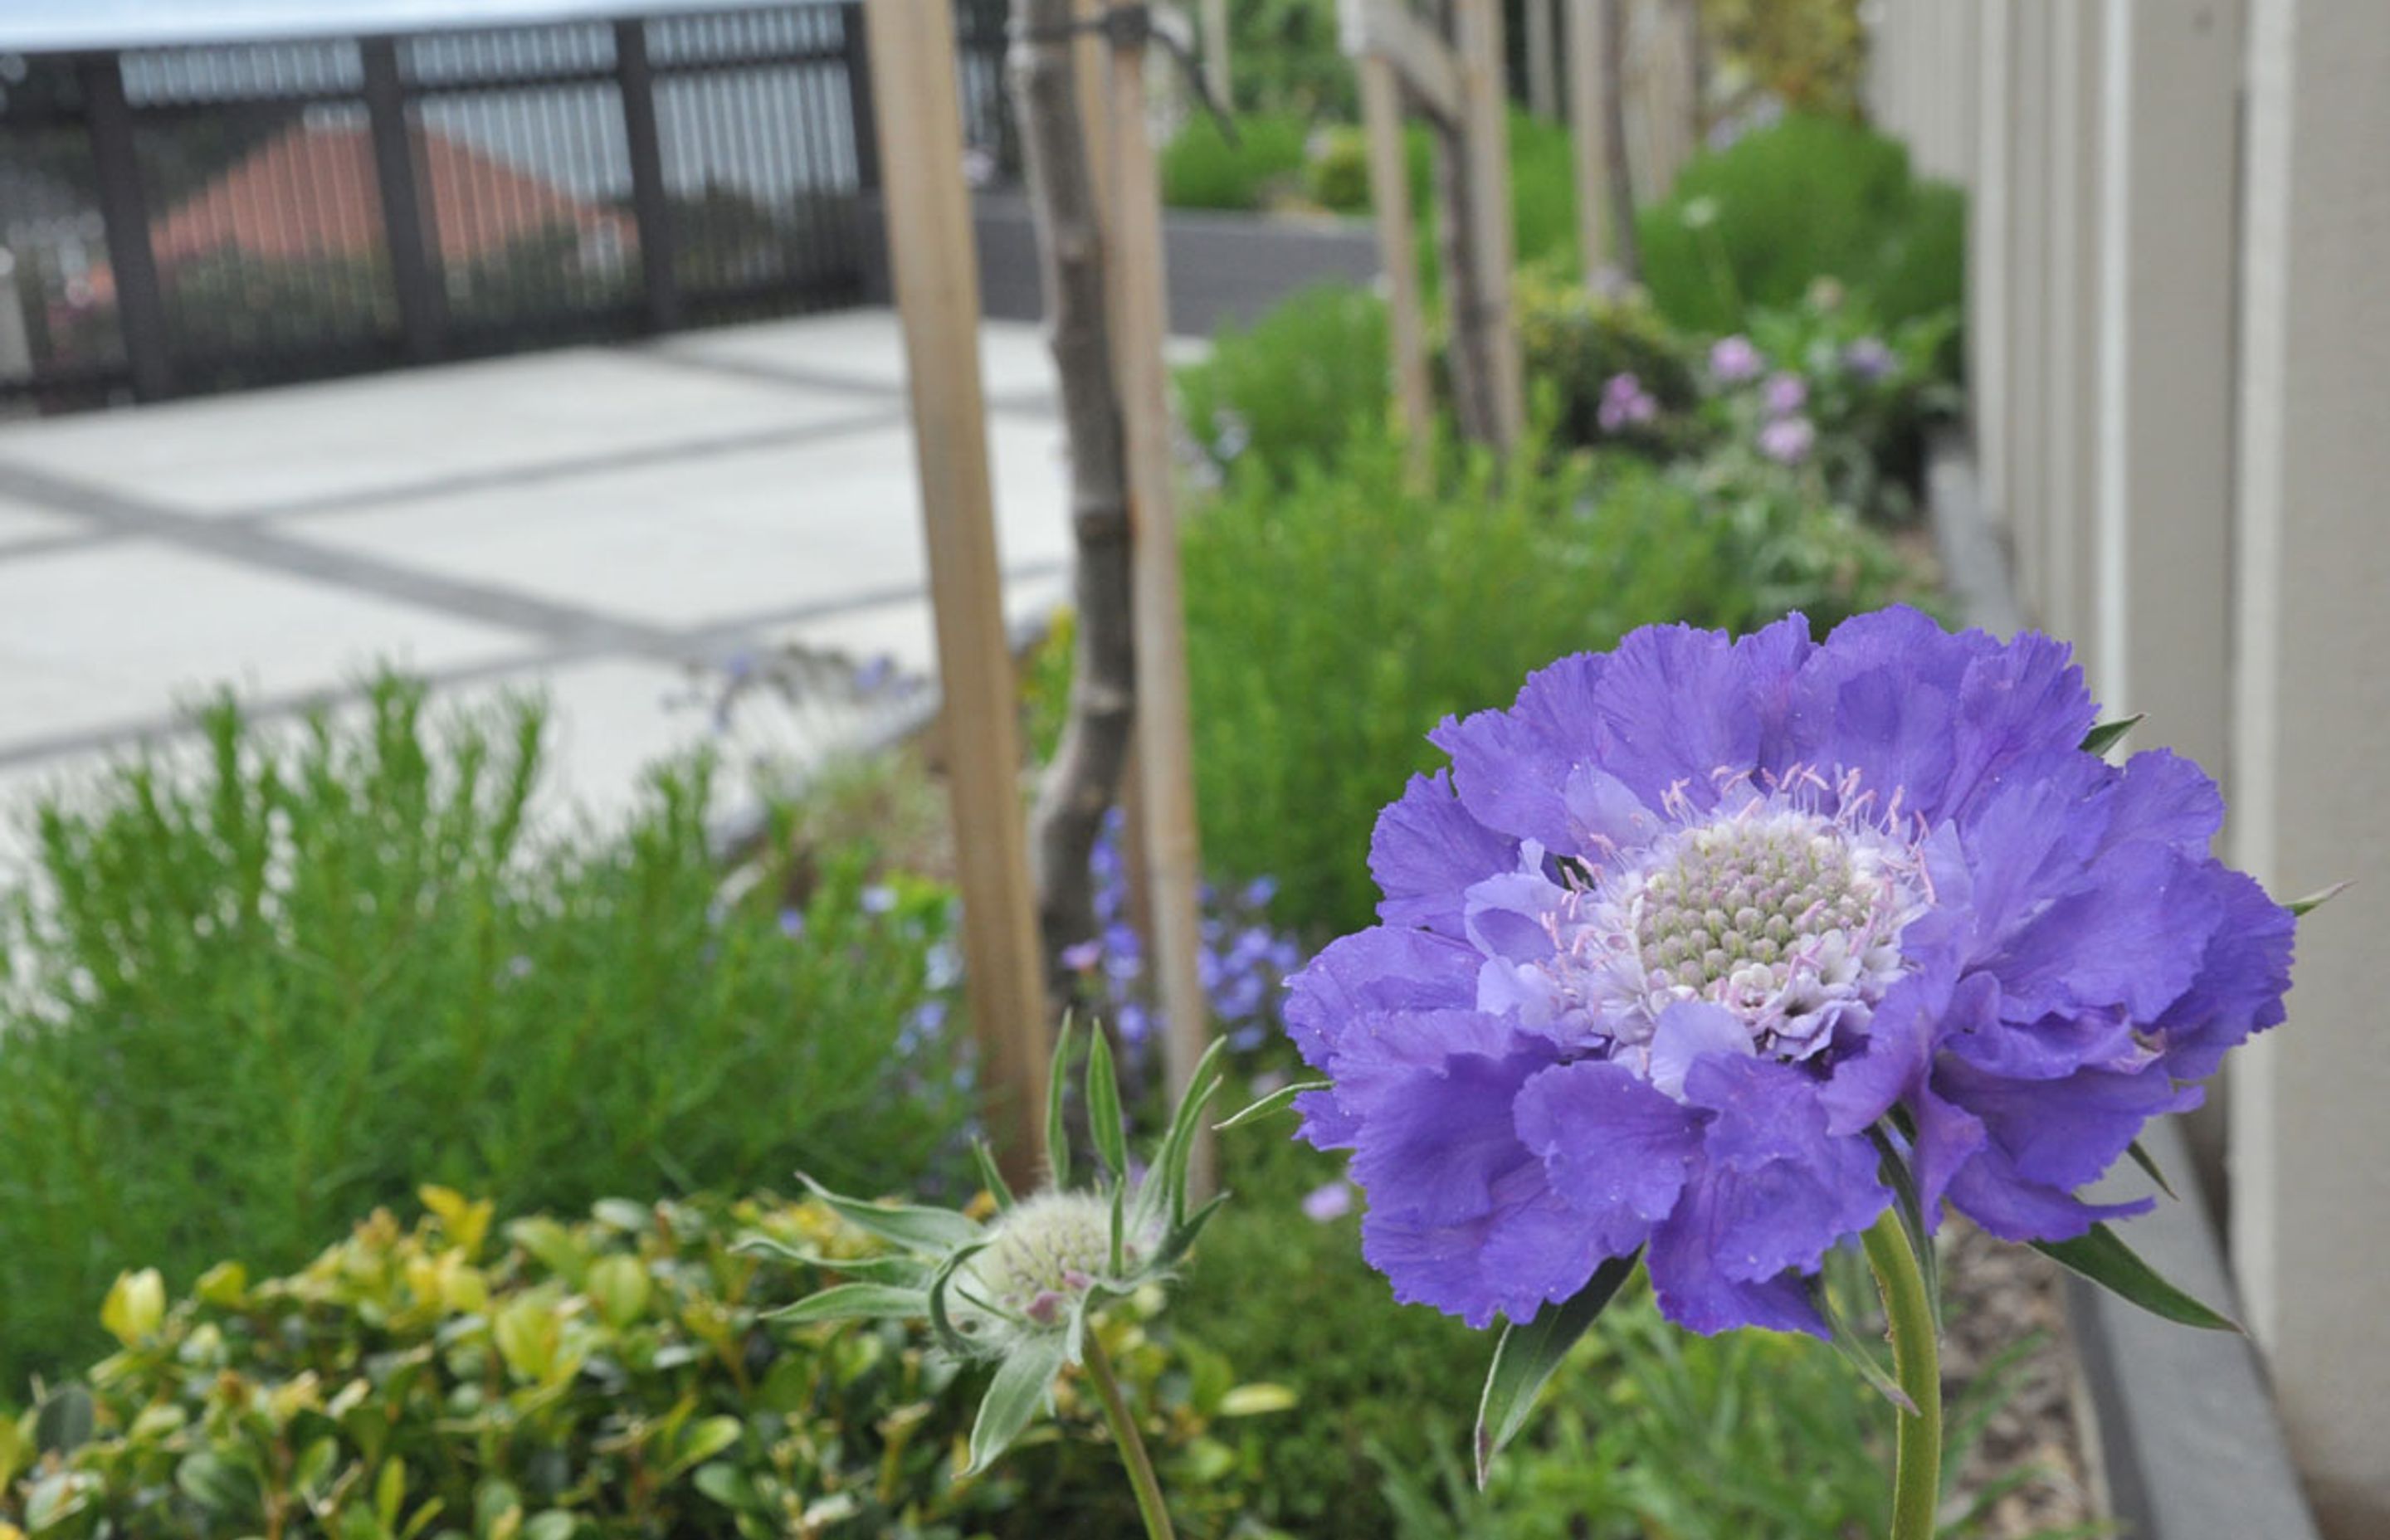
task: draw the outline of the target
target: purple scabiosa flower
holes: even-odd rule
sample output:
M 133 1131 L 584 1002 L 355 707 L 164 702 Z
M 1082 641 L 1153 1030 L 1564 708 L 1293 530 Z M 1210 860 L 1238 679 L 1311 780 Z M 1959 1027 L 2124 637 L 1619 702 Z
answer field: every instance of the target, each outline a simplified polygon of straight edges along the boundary
M 1895 360 L 1889 347 L 1879 338 L 1868 336 L 1853 341 L 1843 351 L 1842 363 L 1845 371 L 1859 381 L 1872 383 L 1890 374 L 1895 366 Z
M 1642 1249 L 1664 1313 L 1701 1332 L 1748 1325 L 1824 1333 L 1805 1276 L 1893 1201 L 1880 1175 L 1879 1139 L 1912 1168 L 1930 1217 L 1947 1201 L 2006 1238 L 2062 1239 L 2147 1204 L 2093 1205 L 2073 1196 L 2122 1155 L 2150 1116 L 2191 1106 L 2226 1048 L 2282 1019 L 2293 920 L 2252 881 L 2208 856 L 2221 801 L 2194 765 L 2159 751 L 2114 766 L 2079 748 L 2095 711 L 2064 646 L 2031 633 L 2006 644 L 1901 608 L 1848 621 L 1819 645 L 1798 615 L 1741 639 L 1677 625 L 1639 629 L 1610 653 L 1570 656 L 1530 676 L 1512 708 L 1446 721 L 1430 736 L 1454 761 L 1384 810 L 1371 843 L 1381 925 L 1335 942 L 1294 981 L 1285 1017 L 1297 1046 L 1330 1084 L 1298 1100 L 1310 1143 L 1351 1151 L 1350 1174 L 1368 1197 L 1364 1252 L 1406 1302 L 1426 1303 L 1481 1326 L 1573 1296 L 1603 1260 Z
M 1605 384 L 1597 409 L 1597 421 L 1603 433 L 1615 434 L 1633 427 L 1651 422 L 1658 416 L 1659 404 L 1633 373 L 1621 373 L 1612 377 Z
M 1762 392 L 1763 404 L 1767 412 L 1773 417 L 1787 417 L 1798 413 L 1806 405 L 1808 392 L 1806 382 L 1799 374 L 1790 371 L 1778 371 L 1767 379 Z
M 1722 384 L 1742 383 L 1757 378 L 1766 366 L 1766 360 L 1754 344 L 1746 337 L 1737 334 L 1721 339 L 1713 345 L 1708 355 L 1708 367 L 1713 379 Z
M 1787 466 L 1796 466 L 1805 462 L 1815 447 L 1816 429 L 1807 417 L 1795 416 L 1777 418 L 1762 426 L 1756 437 L 1757 447 L 1767 458 Z

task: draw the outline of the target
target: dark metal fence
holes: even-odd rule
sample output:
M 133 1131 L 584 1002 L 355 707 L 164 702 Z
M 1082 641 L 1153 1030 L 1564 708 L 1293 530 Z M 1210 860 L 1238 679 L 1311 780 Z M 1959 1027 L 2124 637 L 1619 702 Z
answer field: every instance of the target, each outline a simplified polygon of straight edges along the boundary
M 876 173 L 860 6 L 850 1 L 460 32 L 0 57 L 0 402 L 30 399 L 45 410 L 211 391 L 838 305 L 862 297 L 868 245 L 857 225 Z M 993 166 L 1011 164 L 1000 77 L 1003 0 L 965 0 L 965 121 Z

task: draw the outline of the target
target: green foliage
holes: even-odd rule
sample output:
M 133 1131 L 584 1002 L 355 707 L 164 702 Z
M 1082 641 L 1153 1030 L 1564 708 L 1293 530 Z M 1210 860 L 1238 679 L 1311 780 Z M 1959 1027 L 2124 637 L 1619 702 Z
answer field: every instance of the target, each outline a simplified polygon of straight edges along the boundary
M 1964 240 L 1963 197 L 1955 189 L 1912 178 L 1905 148 L 1856 123 L 1797 114 L 1687 164 L 1667 201 L 1643 209 L 1637 224 L 1645 280 L 1661 313 L 1681 329 L 1714 334 L 1736 330 L 1751 308 L 1792 306 L 1820 277 L 1837 279 L 1887 326 L 1961 306 Z
M 1229 31 L 1232 43 L 1232 88 L 1235 111 L 1286 114 L 1305 120 L 1354 120 L 1358 110 L 1355 71 L 1341 50 L 1336 0 L 1229 0 Z
M 1300 187 L 1303 178 L 1308 126 L 1299 118 L 1259 115 L 1245 115 L 1236 121 L 1237 142 L 1231 145 L 1214 118 L 1200 112 L 1193 114 L 1158 156 L 1163 203 L 1174 208 L 1253 212 L 1266 207 L 1276 195 Z
M 1215 336 L 1210 356 L 1177 371 L 1176 383 L 1182 418 L 1204 464 L 1217 472 L 1252 465 L 1272 481 L 1285 481 L 1304 461 L 1332 458 L 1350 433 L 1384 421 L 1389 401 L 1387 318 L 1383 302 L 1374 295 L 1351 286 L 1326 283 L 1296 293 L 1245 327 L 1227 327 Z
M 292 1277 L 254 1283 L 238 1263 L 213 1267 L 179 1303 L 116 1316 L 121 1349 L 53 1402 L 81 1408 L 56 1458 L 30 1460 L 43 1412 L 0 1421 L 0 1521 L 66 1540 L 265 1534 L 356 1540 L 628 1540 L 641 1536 L 931 1540 L 1109 1540 L 1137 1526 L 1088 1388 L 1071 1378 L 1056 1387 L 1057 1417 L 1024 1438 L 1000 1474 L 960 1482 L 976 1373 L 929 1348 L 926 1332 L 892 1323 L 824 1327 L 770 1316 L 842 1265 L 868 1270 L 869 1242 L 819 1204 L 605 1201 L 581 1225 L 529 1216 L 495 1232 L 493 1204 L 427 1187 L 428 1216 L 409 1231 L 382 1211 Z M 1257 1444 L 1235 1421 L 1285 1408 L 1284 1392 L 1238 1384 L 1224 1361 L 1147 1332 L 1148 1303 L 1130 1300 L 1105 1323 L 1105 1338 L 1189 1536 L 1220 1534 L 1242 1508 Z M 825 1268 L 772 1266 L 735 1248 L 751 1237 L 834 1259 Z
M 1799 1335 L 1744 1330 L 1705 1339 L 1663 1320 L 1639 1279 L 1579 1343 L 1538 1412 L 1479 1495 L 1467 1480 L 1461 1419 L 1456 1414 L 1423 1459 L 1383 1440 L 1374 1448 L 1394 1540 L 1520 1540 L 1561 1534 L 1599 1540 L 1825 1540 L 1882 1534 L 1893 1409 L 1828 1344 Z M 1952 1405 L 1946 1469 L 1955 1469 L 1977 1443 L 1990 1416 L 2015 1392 L 2014 1354 L 1971 1380 Z M 1988 1519 L 1998 1495 L 2038 1473 L 2025 1467 L 1946 1510 L 1944 1540 L 1985 1540 L 2008 1533 Z M 1845 1254 L 1829 1262 L 1833 1286 L 1860 1318 L 1870 1315 L 1866 1277 Z
M 1858 0 L 1701 0 L 1703 32 L 1716 69 L 1729 87 L 1763 93 L 1796 110 L 1857 118 L 1868 52 Z
M 142 761 L 118 766 L 77 799 L 42 806 L 34 831 L 40 879 L 0 910 L 0 1026 L 10 1070 L 0 1086 L 0 1398 L 19 1392 L 26 1370 L 72 1365 L 93 1344 L 88 1303 L 121 1268 L 154 1263 L 177 1285 L 229 1251 L 269 1268 L 295 1264 L 355 1217 L 428 1180 L 490 1194 L 507 1213 L 582 1207 L 601 1194 L 753 1186 L 803 1164 L 829 1178 L 867 1184 L 929 1163 L 966 1113 L 944 1042 L 915 1021 L 932 994 L 926 954 L 947 926 L 948 895 L 927 884 L 893 884 L 888 913 L 861 904 L 867 850 L 821 852 L 807 866 L 808 893 L 786 898 L 777 876 L 732 899 L 711 853 L 703 774 L 660 776 L 620 837 L 534 838 L 525 808 L 545 764 L 542 712 L 522 703 L 435 730 L 420 686 L 382 678 L 356 720 L 277 736 L 250 725 L 228 702 L 204 713 L 204 761 L 186 770 Z M 803 904 L 800 934 L 783 930 L 782 903 Z
M 1546 263 L 1519 272 L 1512 292 L 1525 376 L 1537 389 L 1553 391 L 1554 432 L 1561 443 L 1589 446 L 1606 437 L 1598 425 L 1598 411 L 1605 383 L 1617 374 L 1633 374 L 1678 428 L 1701 397 L 1690 341 L 1671 330 L 1638 289 L 1618 294 L 1600 294 L 1577 280 L 1574 272 Z
M 1629 458 L 1559 462 L 1548 473 L 1502 476 L 1488 456 L 1449 455 L 1433 491 L 1407 487 L 1399 449 L 1385 430 L 1356 435 L 1333 464 L 1302 462 L 1284 484 L 1258 466 L 1188 521 L 1184 569 L 1199 808 L 1208 855 L 1223 872 L 1272 871 L 1281 882 L 1273 915 L 1300 930 L 1348 930 L 1370 923 L 1376 894 L 1364 859 L 1376 816 L 1413 773 L 1442 762 L 1423 735 L 1444 715 L 1508 704 L 1526 673 L 1568 651 L 1609 646 L 1634 625 L 1665 620 L 1747 629 L 1797 605 L 1821 625 L 1898 596 L 1901 561 L 1846 514 L 1819 506 L 1796 481 L 1758 475 L 1701 490 Z
M 1306 168 L 1306 187 L 1312 200 L 1327 210 L 1348 213 L 1366 212 L 1371 206 L 1367 135 L 1357 127 L 1339 124 L 1321 133 Z

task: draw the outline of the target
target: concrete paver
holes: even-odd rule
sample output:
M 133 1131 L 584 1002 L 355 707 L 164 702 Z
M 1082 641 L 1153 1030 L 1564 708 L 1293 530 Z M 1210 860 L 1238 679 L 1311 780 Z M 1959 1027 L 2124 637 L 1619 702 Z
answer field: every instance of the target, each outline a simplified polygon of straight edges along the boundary
M 0 457 L 177 512 L 221 517 L 395 491 L 771 430 L 790 431 L 851 419 L 876 404 L 831 392 L 662 366 L 627 351 L 579 348 L 56 419 L 0 432 Z
M 9 828 L 32 789 L 71 786 L 107 758 L 146 744 L 186 752 L 179 706 L 231 684 L 273 721 L 345 691 L 381 661 L 428 673 L 456 704 L 525 687 L 548 692 L 556 720 L 549 811 L 610 818 L 629 803 L 648 764 L 713 742 L 729 765 L 797 764 L 874 729 L 891 707 L 829 687 L 795 702 L 751 691 L 725 734 L 708 706 L 738 656 L 789 646 L 860 661 L 884 656 L 915 676 L 935 668 L 899 331 L 893 313 L 867 310 L 685 335 L 642 348 L 592 348 L 0 427 L 0 831 Z M 1069 550 L 1060 429 L 1050 412 L 1051 367 L 1035 327 L 991 323 L 983 340 L 1008 614 L 1019 624 L 1041 618 L 1065 592 Z M 20 864 L 21 834 L 0 832 L 0 877 Z

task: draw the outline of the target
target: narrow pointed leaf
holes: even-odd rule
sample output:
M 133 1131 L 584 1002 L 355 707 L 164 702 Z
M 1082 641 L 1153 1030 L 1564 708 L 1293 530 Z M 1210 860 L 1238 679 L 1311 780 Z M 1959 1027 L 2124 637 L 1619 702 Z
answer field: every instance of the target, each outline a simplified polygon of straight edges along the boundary
M 817 1199 L 857 1227 L 895 1243 L 932 1251 L 943 1251 L 981 1238 L 984 1231 L 974 1220 L 954 1211 L 913 1205 L 883 1205 L 834 1194 L 801 1172 L 800 1178 Z
M 801 1324 L 866 1318 L 893 1318 L 920 1317 L 928 1313 L 928 1297 L 925 1290 L 864 1282 L 836 1285 L 780 1309 L 765 1313 L 768 1317 Z
M 995 1158 L 993 1151 L 983 1138 L 974 1137 L 970 1143 L 971 1152 L 980 1179 L 1000 1211 L 1009 1210 L 1015 1205 L 1016 1200 Z
M 848 1258 L 824 1256 L 765 1236 L 747 1236 L 734 1246 L 733 1251 L 767 1257 L 834 1274 L 847 1279 L 917 1288 L 926 1285 L 932 1270 L 916 1257 L 892 1254 Z
M 1919 1411 L 1913 1400 L 1900 1386 L 1849 1320 L 1822 1277 L 1811 1278 L 1810 1295 L 1829 1326 L 1831 1343 L 1866 1383 L 1899 1409 L 1914 1417 Z
M 1067 1012 L 1054 1046 L 1048 1078 L 1046 1126 L 1046 1151 L 1051 1185 L 1058 1189 L 1070 1186 L 1071 1163 L 1065 1107 L 1068 1069 L 1074 1034 L 1075 1018 Z
M 1192 1215 L 1166 1234 L 1147 1271 L 1157 1272 L 1175 1266 L 1191 1248 L 1204 1227 L 1230 1195 L 1225 1191 L 1214 1196 Z
M 1582 1290 L 1565 1302 L 1545 1304 L 1531 1322 L 1507 1324 L 1497 1343 L 1481 1401 L 1474 1439 L 1475 1469 L 1480 1490 L 1485 1485 L 1493 1458 L 1525 1424 L 1538 1392 L 1633 1272 L 1640 1256 L 1639 1248 L 1635 1253 L 1603 1262 Z
M 2156 1161 L 2138 1139 L 2128 1146 L 2127 1153 L 2135 1162 L 2170 1200 L 2180 1201 L 2179 1196 L 2173 1187 Z
M 2141 1308 L 2168 1320 L 2203 1328 L 2243 1332 L 2241 1325 L 2169 1283 L 2133 1251 L 2105 1224 L 2095 1224 L 2087 1235 L 2074 1240 L 2030 1243 L 2074 1272 Z
M 2137 713 L 2131 717 L 2095 725 L 2087 734 L 2080 745 L 2081 751 L 2101 756 L 2124 739 L 2147 713 Z
M 1111 1190 L 1109 1221 L 1109 1274 L 1114 1277 L 1122 1277 L 1125 1270 L 1125 1208 L 1127 1183 L 1123 1179 L 1114 1182 Z
M 1215 1131 L 1223 1132 L 1268 1116 L 1291 1105 L 1296 1097 L 1306 1093 L 1331 1089 L 1331 1083 L 1323 1080 L 1298 1083 L 1284 1086 L 1263 1097 L 1214 1126 Z
M 1225 1040 L 1214 1038 L 1188 1079 L 1189 1090 L 1174 1111 L 1171 1123 L 1155 1152 L 1151 1168 L 1139 1193 L 1137 1213 L 1140 1230 L 1156 1223 L 1180 1224 L 1184 1218 L 1187 1169 L 1202 1108 L 1216 1092 L 1221 1079 L 1215 1064 L 1225 1048 Z
M 965 1262 L 990 1244 L 983 1241 L 958 1250 L 945 1259 L 932 1278 L 926 1291 L 926 1309 L 934 1331 L 943 1345 L 959 1354 L 970 1351 L 973 1344 L 956 1328 L 946 1302 L 955 1274 Z
M 1938 1273 L 1938 1254 L 1928 1216 L 1923 1213 L 1921 1194 L 1902 1150 L 1878 1128 L 1870 1136 L 1880 1151 L 1880 1174 L 1894 1194 L 1922 1276 L 1937 1339 L 1943 1330 L 1942 1302 Z M 1902 1132 L 1913 1146 L 1913 1130 L 1904 1126 Z M 1904 1116 L 1895 1109 L 1895 1117 Z
M 1091 1031 L 1085 1084 L 1085 1094 L 1091 1137 L 1099 1160 L 1107 1174 L 1124 1176 L 1129 1167 L 1118 1084 L 1107 1033 L 1099 1024 Z
M 964 1475 L 975 1475 L 986 1469 L 1015 1441 L 1035 1415 L 1064 1362 L 1068 1346 L 1065 1333 L 1054 1332 L 1029 1337 L 1001 1361 L 980 1407 L 970 1439 L 970 1463 Z
M 2283 905 L 2294 916 L 2303 916 L 2333 899 L 2351 885 L 2349 881 L 2343 880 L 2302 898 L 2291 901 Z

